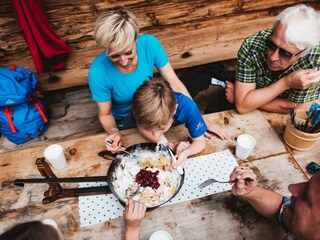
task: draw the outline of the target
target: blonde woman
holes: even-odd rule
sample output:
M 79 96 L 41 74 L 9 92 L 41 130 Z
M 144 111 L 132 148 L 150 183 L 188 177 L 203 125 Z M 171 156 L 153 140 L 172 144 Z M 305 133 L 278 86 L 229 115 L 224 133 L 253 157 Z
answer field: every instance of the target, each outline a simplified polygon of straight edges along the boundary
M 119 130 L 135 127 L 135 123 L 131 116 L 132 95 L 141 84 L 145 80 L 153 75 L 154 66 L 158 69 L 163 78 L 167 80 L 175 91 L 181 92 L 190 97 L 188 91 L 176 75 L 161 44 L 154 36 L 147 34 L 139 34 L 140 25 L 137 18 L 130 12 L 123 8 L 114 8 L 103 13 L 97 20 L 94 30 L 94 36 L 98 45 L 105 49 L 101 54 L 96 57 L 90 67 L 89 74 L 89 84 L 93 99 L 97 104 L 99 112 L 99 119 L 103 127 L 109 135 L 107 139 L 113 143 L 113 147 L 106 147 L 115 153 L 121 146 L 121 134 Z
M 94 36 L 98 45 L 105 50 L 95 58 L 90 67 L 89 74 L 89 85 L 92 95 L 93 100 L 97 103 L 99 119 L 103 127 L 109 135 L 105 140 L 113 142 L 112 146 L 106 146 L 109 151 L 116 152 L 121 149 L 121 133 L 119 130 L 136 127 L 135 122 L 132 116 L 132 98 L 135 91 L 143 82 L 153 76 L 154 67 L 156 67 L 164 80 L 168 81 L 174 92 L 179 92 L 191 98 L 186 88 L 176 75 L 160 42 L 153 36 L 149 34 L 139 34 L 140 25 L 137 18 L 129 11 L 123 8 L 119 7 L 107 11 L 98 18 L 94 30 Z M 213 125 L 213 132 L 219 132 L 221 129 Z

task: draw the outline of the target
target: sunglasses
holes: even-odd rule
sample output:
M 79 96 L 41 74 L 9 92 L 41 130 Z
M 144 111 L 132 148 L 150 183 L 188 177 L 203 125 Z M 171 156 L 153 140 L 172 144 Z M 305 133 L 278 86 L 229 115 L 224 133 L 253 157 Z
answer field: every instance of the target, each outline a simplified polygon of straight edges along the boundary
M 305 49 L 295 54 L 293 54 L 286 50 L 277 46 L 271 39 L 269 39 L 267 40 L 267 44 L 268 50 L 269 50 L 273 52 L 277 50 L 278 48 L 279 50 L 279 56 L 286 60 L 290 60 L 291 58 L 296 56 L 300 54 L 304 51 L 305 51 Z
M 313 174 L 320 170 L 320 165 L 314 162 L 310 162 L 307 166 L 306 168 L 309 173 Z

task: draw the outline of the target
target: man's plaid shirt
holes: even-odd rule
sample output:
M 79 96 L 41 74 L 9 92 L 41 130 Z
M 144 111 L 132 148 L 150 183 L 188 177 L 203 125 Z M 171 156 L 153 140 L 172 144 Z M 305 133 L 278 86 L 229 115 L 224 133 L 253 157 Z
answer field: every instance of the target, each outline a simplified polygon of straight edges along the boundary
M 271 76 L 271 72 L 267 66 L 267 47 L 266 43 L 272 32 L 272 30 L 263 30 L 245 39 L 238 53 L 236 77 L 237 81 L 248 83 L 256 83 L 256 88 L 262 88 L 272 84 L 273 83 L 292 72 L 301 69 L 310 69 L 316 67 L 320 67 L 320 45 L 318 45 L 310 51 L 310 53 L 300 59 L 275 78 Z M 315 85 L 305 90 L 293 89 L 289 89 L 282 93 L 279 97 L 284 98 L 297 103 L 302 103 L 315 100 L 319 98 L 320 90 L 320 81 Z

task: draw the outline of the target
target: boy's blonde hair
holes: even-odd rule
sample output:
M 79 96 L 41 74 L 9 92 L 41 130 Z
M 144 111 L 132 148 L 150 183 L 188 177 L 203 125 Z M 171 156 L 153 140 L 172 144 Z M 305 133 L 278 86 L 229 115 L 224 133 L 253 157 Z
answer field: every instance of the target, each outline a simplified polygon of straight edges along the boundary
M 139 127 L 148 131 L 166 126 L 173 117 L 176 107 L 176 101 L 174 93 L 168 82 L 161 78 L 150 78 L 150 80 L 144 82 L 136 91 L 133 96 L 133 113 L 138 127 Z
M 133 13 L 121 7 L 117 7 L 106 11 L 98 18 L 95 24 L 94 31 L 94 37 L 98 45 L 106 50 L 107 54 L 111 55 L 119 53 L 128 47 L 132 46 L 137 39 L 139 32 L 140 24 L 138 20 Z M 110 52 L 111 47 L 113 51 Z

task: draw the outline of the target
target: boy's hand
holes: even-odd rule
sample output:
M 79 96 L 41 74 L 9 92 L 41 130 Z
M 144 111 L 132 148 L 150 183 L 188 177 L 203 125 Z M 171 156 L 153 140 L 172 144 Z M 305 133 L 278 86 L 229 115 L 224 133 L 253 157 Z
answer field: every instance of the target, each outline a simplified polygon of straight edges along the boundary
M 179 165 L 180 166 L 183 168 L 185 167 L 187 159 L 189 155 L 189 154 L 188 150 L 184 150 L 178 154 L 176 154 L 177 162 L 174 164 L 173 165 L 174 169 L 177 169 Z
M 189 152 L 187 150 L 188 148 L 191 144 L 187 141 L 180 141 L 176 146 L 176 153 L 177 163 L 176 161 L 173 165 L 171 162 L 171 164 L 175 170 L 176 169 L 180 166 L 183 168 L 184 168 L 187 159 L 189 155 Z
M 227 140 L 228 138 L 228 137 L 224 131 L 219 125 L 211 123 L 211 121 L 205 120 L 206 124 L 208 128 L 207 132 L 204 135 L 206 138 L 211 139 L 211 137 L 210 133 L 212 133 L 216 135 L 222 139 L 223 140 Z
M 176 147 L 176 155 L 180 155 L 179 154 L 190 146 L 190 142 L 186 141 L 182 141 L 178 143 Z

